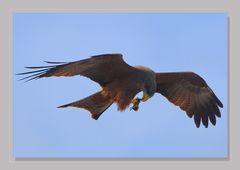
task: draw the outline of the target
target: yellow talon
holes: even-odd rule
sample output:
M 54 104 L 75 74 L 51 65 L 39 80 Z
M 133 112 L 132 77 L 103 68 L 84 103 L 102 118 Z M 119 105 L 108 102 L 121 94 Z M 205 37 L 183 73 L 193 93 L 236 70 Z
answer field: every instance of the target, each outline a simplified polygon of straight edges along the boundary
M 133 98 L 135 99 L 132 99 L 131 103 L 134 105 L 138 103 L 139 99 L 137 98 Z
M 145 102 L 146 101 L 150 98 L 148 94 L 144 92 L 144 94 L 141 100 L 141 101 Z
M 140 108 L 139 107 L 136 103 L 136 105 L 133 105 L 132 108 L 135 112 L 136 111 Z

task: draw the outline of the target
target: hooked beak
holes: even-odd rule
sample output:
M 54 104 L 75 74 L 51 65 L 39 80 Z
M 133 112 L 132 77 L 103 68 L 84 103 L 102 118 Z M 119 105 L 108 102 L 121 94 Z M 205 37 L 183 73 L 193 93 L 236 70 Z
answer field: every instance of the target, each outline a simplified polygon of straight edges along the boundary
M 145 91 L 141 100 L 142 101 L 144 102 L 148 100 L 150 97 Z

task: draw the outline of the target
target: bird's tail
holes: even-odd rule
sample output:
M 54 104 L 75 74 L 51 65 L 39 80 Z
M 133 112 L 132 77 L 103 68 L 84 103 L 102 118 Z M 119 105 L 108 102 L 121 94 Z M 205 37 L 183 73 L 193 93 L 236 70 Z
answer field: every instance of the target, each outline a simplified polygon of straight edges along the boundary
M 106 109 L 110 107 L 113 102 L 109 97 L 103 95 L 102 91 L 96 93 L 81 100 L 77 101 L 64 105 L 57 107 L 60 108 L 71 107 L 82 108 L 87 110 L 91 113 L 91 117 L 96 120 L 100 117 L 100 116 Z

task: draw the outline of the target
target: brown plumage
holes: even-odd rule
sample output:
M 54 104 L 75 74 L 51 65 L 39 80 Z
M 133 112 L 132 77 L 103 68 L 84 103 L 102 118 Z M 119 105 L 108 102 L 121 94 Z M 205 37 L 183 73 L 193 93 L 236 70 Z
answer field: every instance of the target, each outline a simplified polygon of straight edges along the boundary
M 216 119 L 215 114 L 217 117 L 221 117 L 221 114 L 219 110 L 218 106 L 223 107 L 221 102 L 203 79 L 198 75 L 192 72 L 183 72 L 179 73 L 157 73 L 156 75 L 157 87 L 157 91 L 167 98 L 169 101 L 178 106 L 187 113 L 190 118 L 194 115 L 194 120 L 197 127 L 199 128 L 201 119 L 206 128 L 208 125 L 208 118 L 213 125 L 217 124 L 216 123 Z
M 156 91 L 166 97 L 169 101 L 178 106 L 185 111 L 190 118 L 194 116 L 194 120 L 197 127 L 200 126 L 201 120 L 205 127 L 208 127 L 208 119 L 214 126 L 216 123 L 216 116 L 220 117 L 221 115 L 218 107 L 223 107 L 223 105 L 204 80 L 198 75 L 192 72 L 160 73 L 154 73 L 151 69 L 141 66 L 137 66 L 133 67 L 124 62 L 121 54 L 104 54 L 91 57 L 87 59 L 66 63 L 46 62 L 53 65 L 49 66 L 35 67 L 25 67 L 31 69 L 38 69 L 38 70 L 29 72 L 21 73 L 18 75 L 32 74 L 21 79 L 22 80 L 26 79 L 26 81 L 45 77 L 60 76 L 72 76 L 79 75 L 87 77 L 100 84 L 103 90 L 81 100 L 60 106 L 58 107 L 60 108 L 72 106 L 71 107 L 83 108 L 89 111 L 94 119 L 98 119 L 103 112 L 115 102 L 118 106 L 118 110 L 122 111 L 128 107 L 135 95 L 141 91 L 144 91 L 144 96 L 140 101 L 146 101 L 148 98 L 153 96 Z M 139 101 L 137 105 L 138 108 Z
M 97 119 L 98 119 L 103 112 L 109 107 L 110 107 L 113 102 L 114 101 L 110 98 L 101 94 L 101 92 L 98 92 L 81 100 L 77 101 L 64 105 L 57 107 L 59 108 L 70 107 L 68 106 L 79 108 L 83 108 L 87 110 L 91 113 L 92 118 Z

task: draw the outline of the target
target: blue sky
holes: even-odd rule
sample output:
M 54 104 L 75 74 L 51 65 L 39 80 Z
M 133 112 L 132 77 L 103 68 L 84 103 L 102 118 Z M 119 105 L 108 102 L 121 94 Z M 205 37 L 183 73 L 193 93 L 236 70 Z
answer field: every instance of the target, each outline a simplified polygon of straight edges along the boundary
M 178 157 L 226 157 L 228 152 L 228 101 L 227 84 L 228 78 L 227 19 L 227 13 L 13 13 L 13 20 L 13 116 L 13 157 L 161 157 L 165 158 Z M 128 109 L 124 112 L 118 112 L 115 103 L 96 121 L 90 118 L 90 114 L 84 110 L 74 108 L 58 109 L 57 106 L 81 99 L 100 90 L 100 85 L 84 77 L 77 76 L 69 78 L 45 78 L 25 83 L 18 81 L 19 77 L 14 74 L 26 71 L 25 66 L 39 66 L 44 65 L 43 61 L 74 61 L 86 58 L 92 55 L 102 54 L 104 53 L 123 53 L 125 61 L 131 65 L 143 65 L 151 68 L 156 72 L 192 71 L 203 77 L 225 106 L 221 111 L 222 117 L 217 119 L 217 125 L 213 126 L 196 128 L 193 119 L 188 118 L 186 114 L 179 108 L 170 103 L 160 94 L 155 94 L 147 103 L 141 103 L 139 111 L 135 112 Z

